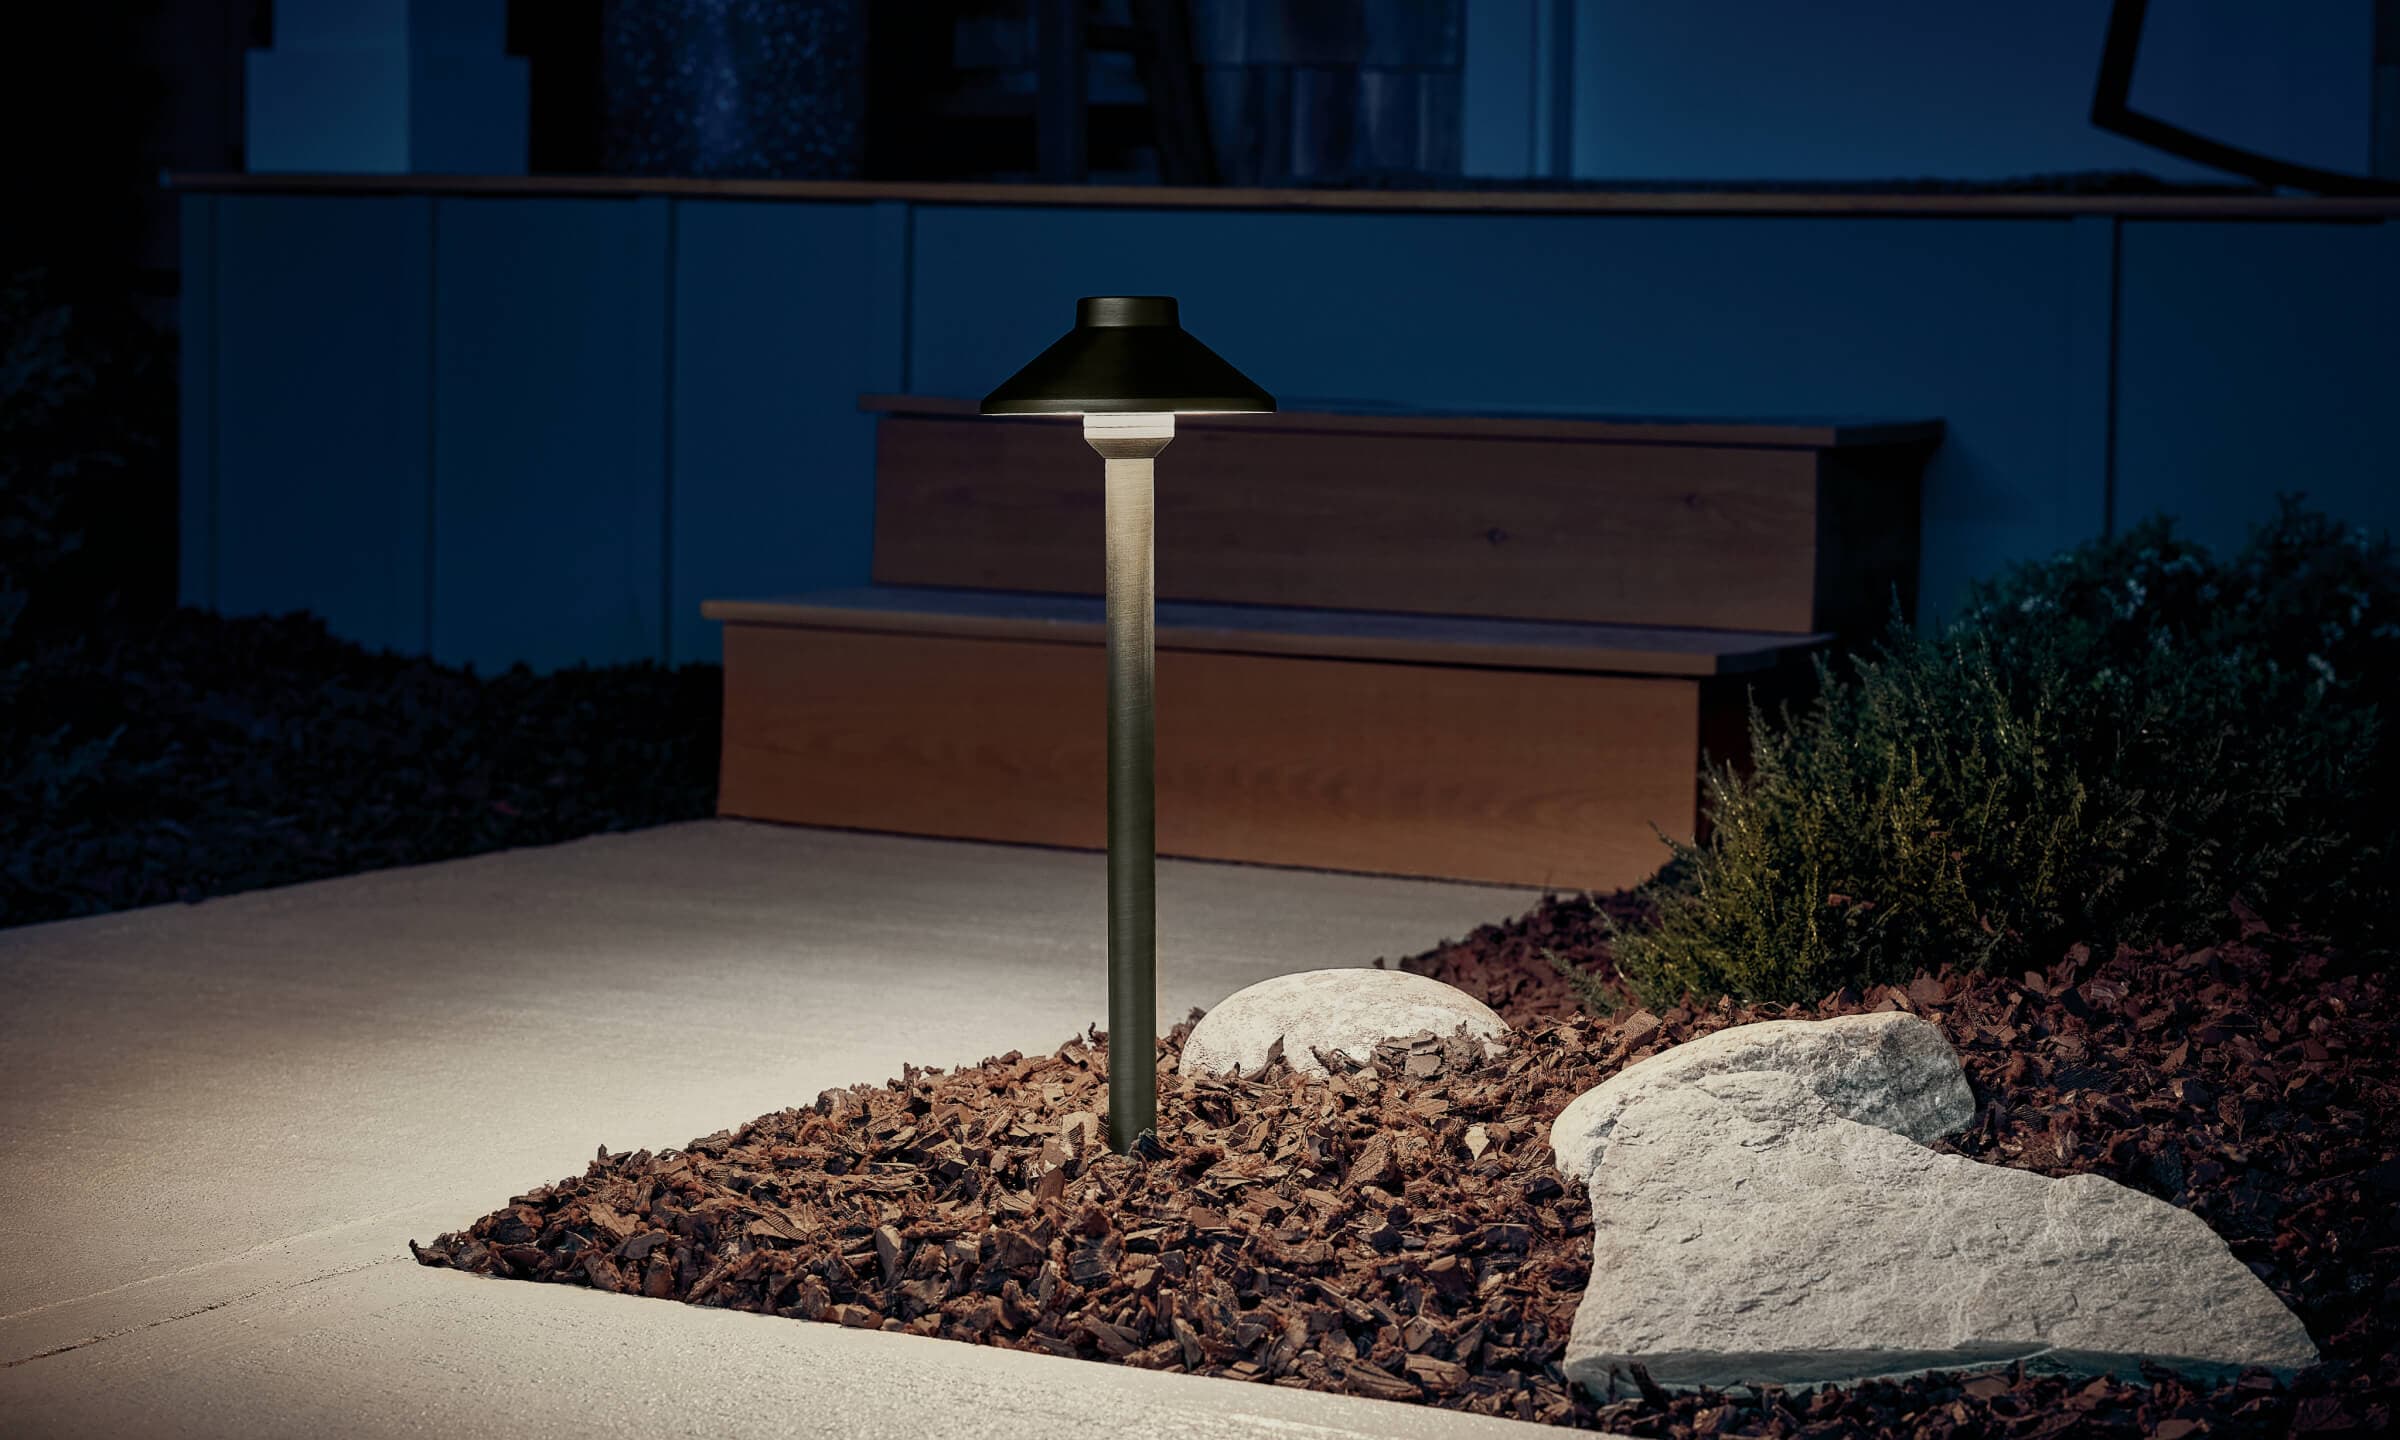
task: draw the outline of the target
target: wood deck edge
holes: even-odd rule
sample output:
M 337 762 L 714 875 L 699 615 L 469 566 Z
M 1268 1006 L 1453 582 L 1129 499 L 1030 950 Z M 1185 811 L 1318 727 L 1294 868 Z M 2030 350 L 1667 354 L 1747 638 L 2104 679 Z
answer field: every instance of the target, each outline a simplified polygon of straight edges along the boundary
M 1843 420 L 1822 421 L 1704 417 L 1625 417 L 1525 414 L 1454 414 L 1401 411 L 1288 409 L 1268 414 L 1191 416 L 1178 420 L 1178 430 L 1226 430 L 1293 433 L 1407 435 L 1434 437 L 1819 450 L 1933 445 L 1945 437 L 1943 419 Z M 976 402 L 961 397 L 870 393 L 859 396 L 859 411 L 876 415 L 999 423 L 1056 424 L 1076 417 L 981 417 Z
M 2373 221 L 2400 218 L 2400 196 L 2291 196 L 2260 193 L 2098 194 L 1752 190 L 1392 190 L 864 181 L 753 180 L 593 175 L 366 174 L 183 172 L 166 175 L 164 186 L 182 192 L 553 197 L 641 197 L 855 204 L 893 201 L 969 207 L 1182 209 L 1323 212 L 1759 217 L 2043 219 L 2098 215 L 2130 219 L 2234 219 Z
M 1295 635 L 1230 627 L 1161 627 L 1156 631 L 1156 649 L 1282 657 L 1681 679 L 1705 679 L 1769 671 L 1789 656 L 1814 650 L 1832 640 L 1826 633 L 1764 638 L 1755 647 L 1715 652 L 1454 641 L 1387 636 Z M 1102 622 L 824 606 L 782 601 L 711 600 L 701 606 L 702 617 L 727 624 L 1096 647 L 1106 643 Z

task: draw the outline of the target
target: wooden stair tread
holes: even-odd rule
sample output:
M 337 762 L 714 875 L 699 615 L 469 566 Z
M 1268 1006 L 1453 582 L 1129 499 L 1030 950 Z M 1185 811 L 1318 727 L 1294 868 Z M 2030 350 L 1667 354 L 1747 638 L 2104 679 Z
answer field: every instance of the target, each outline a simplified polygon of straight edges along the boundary
M 1783 657 L 1822 645 L 1830 636 L 1650 627 L 1162 600 L 1156 607 L 1156 646 L 1162 649 L 1629 675 L 1712 677 L 1772 669 Z M 707 618 L 734 623 L 1076 644 L 1101 644 L 1105 637 L 1102 600 L 1095 596 L 935 587 L 874 585 L 771 599 L 707 601 L 702 608 Z
M 1218 429 L 1455 436 L 1500 439 L 1579 440 L 1606 443 L 1677 444 L 1820 450 L 1934 445 L 1945 436 L 1943 420 L 1851 417 L 1784 417 L 1749 419 L 1607 415 L 1483 409 L 1467 412 L 1330 400 L 1301 400 L 1269 415 L 1197 414 L 1177 417 L 1178 431 Z M 862 413 L 978 418 L 977 402 L 956 397 L 904 394 L 865 394 L 857 402 Z M 1044 417 L 994 417 L 994 423 L 1056 424 L 1076 416 Z

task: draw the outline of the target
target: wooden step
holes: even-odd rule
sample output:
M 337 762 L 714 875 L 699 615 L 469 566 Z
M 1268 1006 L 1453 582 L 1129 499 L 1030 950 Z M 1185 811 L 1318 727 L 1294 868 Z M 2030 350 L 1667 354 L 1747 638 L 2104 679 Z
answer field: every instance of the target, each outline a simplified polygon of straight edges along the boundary
M 1157 468 L 1157 589 L 1160 599 L 1793 634 L 1873 632 L 1899 603 L 1914 610 L 1920 468 L 1942 432 L 1939 422 L 1794 421 L 1743 423 L 1553 417 L 1289 412 L 1270 416 L 1185 416 Z M 922 397 L 866 397 L 879 416 L 873 579 L 886 584 L 1091 594 L 1103 588 L 1100 472 L 1071 421 L 977 419 L 965 403 Z
M 1713 634 L 1652 628 L 1167 602 L 1158 608 L 1158 844 L 1169 855 L 1576 888 L 1613 888 L 1642 880 L 1666 857 L 1654 831 L 1693 833 L 1702 750 L 1724 755 L 1740 743 L 1748 686 L 1784 687 L 1821 636 Z M 779 600 L 710 602 L 704 612 L 726 623 L 726 711 L 720 812 L 734 817 L 1096 849 L 1105 839 L 1105 655 L 1099 602 L 1093 598 L 873 586 Z
M 1666 858 L 1657 836 L 1695 833 L 1702 757 L 1739 754 L 1753 690 L 1772 701 L 1797 689 L 1828 632 L 1865 633 L 1914 597 L 1918 469 L 1942 432 L 1938 422 L 1600 420 L 1584 417 L 1297 411 L 1266 417 L 1185 416 L 1159 466 L 1157 536 L 1158 847 L 1171 855 L 1577 888 L 1637 884 Z M 873 586 L 776 600 L 711 602 L 705 613 L 726 623 L 727 704 L 720 809 L 730 816 L 1091 848 L 1104 843 L 1105 693 L 1100 470 L 1073 422 L 980 420 L 969 403 L 902 396 L 863 400 L 879 416 Z
M 1829 636 L 1603 625 L 1305 608 L 1161 601 L 1155 609 L 1156 648 L 1507 668 L 1700 677 L 1737 674 L 1771 668 L 1790 651 L 1815 647 Z M 1099 645 L 1106 639 L 1102 600 L 1096 596 L 877 585 L 765 600 L 723 600 L 704 603 L 704 617 L 727 622 Z

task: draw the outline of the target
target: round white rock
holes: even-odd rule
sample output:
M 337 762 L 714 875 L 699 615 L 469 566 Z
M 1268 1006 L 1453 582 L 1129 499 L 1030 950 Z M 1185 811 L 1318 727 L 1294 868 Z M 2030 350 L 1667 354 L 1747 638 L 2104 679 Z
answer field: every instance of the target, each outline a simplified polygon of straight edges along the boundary
M 1367 968 L 1331 968 L 1276 977 L 1244 988 L 1209 1011 L 1185 1040 L 1177 1071 L 1185 1074 L 1258 1073 L 1278 1038 L 1293 1070 L 1316 1075 L 1327 1073 L 1312 1052 L 1337 1053 L 1366 1062 L 1378 1043 L 1428 1030 L 1446 1037 L 1461 1029 L 1487 1043 L 1507 1031 L 1507 1024 L 1487 1006 L 1458 989 L 1413 973 Z

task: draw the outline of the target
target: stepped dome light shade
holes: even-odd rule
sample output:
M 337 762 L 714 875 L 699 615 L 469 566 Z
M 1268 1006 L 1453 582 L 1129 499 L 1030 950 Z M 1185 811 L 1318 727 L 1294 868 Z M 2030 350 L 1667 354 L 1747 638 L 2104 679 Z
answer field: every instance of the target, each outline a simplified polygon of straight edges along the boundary
M 1087 297 L 1078 302 L 1076 327 L 984 398 L 980 412 L 989 415 L 1152 413 L 1254 413 L 1275 411 L 1274 398 L 1180 327 L 1176 300 L 1167 296 Z
M 1177 413 L 1273 412 L 1274 398 L 1181 329 L 1174 298 L 1087 297 L 1078 302 L 1076 327 L 981 401 L 985 416 L 1081 415 L 1085 441 L 1104 459 L 1105 600 L 1107 680 L 1107 956 L 1110 1065 L 1107 1079 L 1110 1145 L 1121 1154 L 1147 1142 L 1156 1148 L 1155 779 L 1154 642 L 1154 461 L 1173 439 Z

